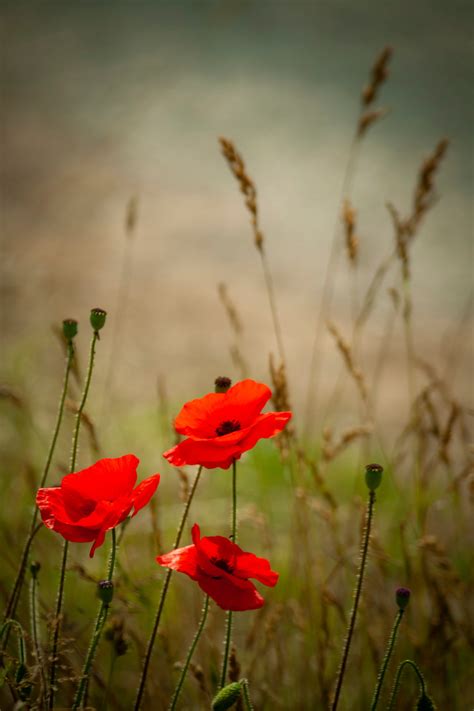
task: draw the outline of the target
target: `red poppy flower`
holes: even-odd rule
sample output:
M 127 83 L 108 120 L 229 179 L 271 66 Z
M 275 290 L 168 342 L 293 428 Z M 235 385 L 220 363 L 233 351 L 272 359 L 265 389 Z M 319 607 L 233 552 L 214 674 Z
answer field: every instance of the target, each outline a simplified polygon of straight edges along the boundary
M 262 409 L 271 396 L 271 391 L 266 385 L 247 379 L 236 384 L 224 393 L 211 393 L 201 398 L 186 403 L 177 417 L 174 424 L 177 432 L 188 437 L 163 455 L 173 466 L 182 466 L 188 464 L 198 464 L 208 468 L 218 467 L 226 469 L 246 451 L 251 449 L 262 438 L 269 438 L 280 432 L 292 416 L 292 412 L 273 412 L 261 414 Z
M 264 600 L 249 578 L 253 578 L 266 585 L 272 587 L 276 585 L 279 575 L 270 568 L 269 561 L 244 551 L 227 538 L 220 536 L 200 537 L 200 528 L 196 523 L 192 529 L 193 545 L 177 549 L 156 558 L 158 564 L 186 574 L 198 583 L 201 589 L 206 593 L 223 609 L 237 611 L 256 609 L 263 606 Z
M 127 518 L 133 508 L 133 516 L 148 503 L 159 483 L 160 475 L 156 474 L 144 480 L 134 489 L 137 478 L 136 470 L 139 462 L 138 458 L 131 454 L 116 458 L 106 458 L 81 471 L 64 476 L 60 486 L 38 489 L 36 503 L 40 510 L 43 522 L 46 526 L 62 535 L 66 540 L 76 542 L 87 542 L 94 541 L 90 551 L 90 557 L 94 556 L 95 549 L 103 544 L 107 530 L 112 529 Z

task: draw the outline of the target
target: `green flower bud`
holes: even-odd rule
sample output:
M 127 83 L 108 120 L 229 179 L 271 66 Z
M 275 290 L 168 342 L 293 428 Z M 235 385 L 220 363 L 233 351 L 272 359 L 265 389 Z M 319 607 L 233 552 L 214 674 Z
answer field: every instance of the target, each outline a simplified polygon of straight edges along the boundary
M 63 333 L 64 337 L 68 342 L 73 340 L 73 338 L 77 335 L 78 329 L 78 322 L 73 319 L 64 319 L 63 322 Z
M 228 391 L 232 383 L 231 379 L 225 376 L 218 376 L 215 381 L 215 393 L 224 393 Z
M 422 693 L 417 702 L 416 711 L 436 711 L 436 707 L 434 703 L 430 697 L 426 693 Z
M 90 317 L 90 322 L 93 329 L 96 334 L 102 329 L 105 324 L 107 313 L 106 311 L 100 308 L 95 308 L 91 310 Z
M 98 595 L 102 602 L 109 606 L 113 598 L 113 594 L 114 588 L 113 582 L 109 580 L 103 580 L 98 583 Z
M 233 682 L 219 691 L 212 701 L 212 711 L 224 711 L 232 707 L 234 703 L 238 700 L 241 694 L 241 689 L 242 687 L 240 682 Z
M 31 574 L 35 579 L 41 567 L 41 564 L 37 561 L 32 561 L 30 565 L 30 570 Z
M 365 480 L 366 484 L 370 491 L 375 491 L 379 486 L 382 480 L 383 468 L 381 465 L 373 463 L 366 466 L 365 476 Z
M 407 606 L 410 598 L 411 592 L 408 588 L 401 587 L 396 590 L 396 603 L 400 609 L 405 609 Z

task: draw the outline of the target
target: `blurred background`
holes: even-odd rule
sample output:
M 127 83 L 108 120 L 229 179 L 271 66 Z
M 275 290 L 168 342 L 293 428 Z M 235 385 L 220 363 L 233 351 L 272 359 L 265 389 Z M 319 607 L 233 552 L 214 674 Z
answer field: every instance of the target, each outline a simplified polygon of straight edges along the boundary
M 233 140 L 257 189 L 259 217 L 286 357 L 288 394 L 298 437 L 262 443 L 239 464 L 239 533 L 242 546 L 269 557 L 282 578 L 260 613 L 240 617 L 235 636 L 243 674 L 249 675 L 257 708 L 325 709 L 333 688 L 353 585 L 367 492 L 360 473 L 369 460 L 385 465 L 357 638 L 349 667 L 344 710 L 367 710 L 395 611 L 393 592 L 400 583 L 413 589 L 414 598 L 396 655 L 417 658 L 441 708 L 459 708 L 472 691 L 473 591 L 472 360 L 472 122 L 472 3 L 439 0 L 387 3 L 203 0 L 199 2 L 2 2 L 0 181 L 1 246 L 0 499 L 16 504 L 2 507 L 0 530 L 5 562 L 0 572 L 0 597 L 8 599 L 56 411 L 64 363 L 64 344 L 56 331 L 65 317 L 79 320 L 77 372 L 70 385 L 65 416 L 48 481 L 54 485 L 67 470 L 73 413 L 81 391 L 91 331 L 88 321 L 91 306 L 107 309 L 81 436 L 79 468 L 101 457 L 134 452 L 141 458 L 140 479 L 158 470 L 163 474 L 156 502 L 130 525 L 121 548 L 114 614 L 126 631 L 128 651 L 114 678 L 110 707 L 130 709 L 162 577 L 153 557 L 171 546 L 187 483 L 160 456 L 176 440 L 171 423 L 183 402 L 211 391 L 217 375 L 248 376 L 270 383 L 269 354 L 280 362 L 262 266 L 243 197 L 219 147 L 219 135 Z M 103 574 L 107 545 L 90 562 L 86 545 L 71 550 L 64 646 L 64 704 L 71 698 L 97 605 L 92 584 Z M 173 688 L 173 665 L 182 658 L 199 615 L 202 594 L 176 575 L 158 642 L 147 708 L 165 708 Z M 404 286 L 387 202 L 409 217 L 421 166 L 444 136 L 450 145 L 434 176 L 433 202 L 410 246 L 413 351 L 407 360 Z M 220 661 L 224 615 L 214 607 L 186 693 L 190 708 L 209 707 Z M 229 518 L 229 478 L 219 472 L 207 472 L 191 512 L 207 535 L 226 530 Z M 60 537 L 43 530 L 34 543 L 34 554 L 42 562 L 40 603 L 43 640 L 56 592 Z M 362 98 L 375 59 L 386 44 L 395 50 L 374 107 L 389 110 L 371 126 L 353 151 Z M 342 218 L 342 197 L 349 195 L 356 216 L 357 266 L 348 261 Z M 364 327 L 353 340 L 354 322 L 378 268 L 388 266 Z M 112 650 L 104 644 L 93 675 L 92 704 L 102 695 Z M 331 320 L 349 347 L 350 369 L 325 324 Z M 226 306 L 239 315 L 237 332 L 218 293 L 224 283 Z M 402 709 L 416 702 L 416 687 L 405 688 Z M 315 347 L 318 377 L 310 377 L 316 322 L 320 323 Z M 27 623 L 27 601 L 24 593 L 18 616 Z
M 234 140 L 257 187 L 260 216 L 286 348 L 292 400 L 300 409 L 307 387 L 314 331 L 334 229 L 340 213 L 342 184 L 359 110 L 361 92 L 376 54 L 388 43 L 395 47 L 389 78 L 377 103 L 391 112 L 369 130 L 357 163 L 352 188 L 359 241 L 358 289 L 361 295 L 378 263 L 393 250 L 394 237 L 385 202 L 392 201 L 404 215 L 409 212 L 418 168 L 443 135 L 452 141 L 436 182 L 440 200 L 423 224 L 413 250 L 414 319 L 418 348 L 443 359 L 443 346 L 469 308 L 472 284 L 471 211 L 472 171 L 472 104 L 466 99 L 473 72 L 469 46 L 471 10 L 469 2 L 365 3 L 339 2 L 227 2 L 48 3 L 3 2 L 1 211 L 2 221 L 1 298 L 2 371 L 6 380 L 19 379 L 39 407 L 58 372 L 61 354 L 53 343 L 50 326 L 69 316 L 81 321 L 80 351 L 87 351 L 88 308 L 99 305 L 110 312 L 98 364 L 104 389 L 113 351 L 114 374 L 107 387 L 129 407 L 155 401 L 157 379 L 162 377 L 175 402 L 207 391 L 217 373 L 239 377 L 228 353 L 234 338 L 217 292 L 218 282 L 224 282 L 244 325 L 240 346 L 253 377 L 268 380 L 268 356 L 275 343 L 262 273 L 243 200 L 218 147 L 220 134 Z M 405 359 L 402 339 L 394 339 L 384 382 L 382 418 L 392 419 L 401 405 L 399 364 Z M 331 317 L 346 337 L 350 336 L 351 291 L 346 255 L 338 263 Z M 371 343 L 359 364 L 368 371 L 392 304 L 384 288 L 366 339 Z M 320 388 L 326 388 L 340 365 L 332 339 L 323 336 L 317 348 L 326 352 Z M 466 394 L 472 331 L 466 331 L 455 387 Z M 139 203 L 132 247 L 126 245 L 124 225 L 127 204 L 134 195 Z M 116 325 L 123 260 L 127 263 L 120 326 Z M 385 286 L 396 285 L 397 269 Z

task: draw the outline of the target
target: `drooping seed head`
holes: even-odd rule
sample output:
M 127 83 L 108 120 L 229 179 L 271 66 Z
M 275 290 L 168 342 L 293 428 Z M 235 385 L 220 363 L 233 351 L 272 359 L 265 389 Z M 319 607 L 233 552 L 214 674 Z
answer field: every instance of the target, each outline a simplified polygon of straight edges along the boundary
M 212 702 L 212 711 L 225 711 L 233 706 L 233 705 L 240 697 L 242 686 L 240 682 L 234 682 L 222 688 L 214 698 Z
M 422 693 L 417 702 L 416 711 L 436 711 L 436 707 L 434 703 L 430 697 L 426 693 Z

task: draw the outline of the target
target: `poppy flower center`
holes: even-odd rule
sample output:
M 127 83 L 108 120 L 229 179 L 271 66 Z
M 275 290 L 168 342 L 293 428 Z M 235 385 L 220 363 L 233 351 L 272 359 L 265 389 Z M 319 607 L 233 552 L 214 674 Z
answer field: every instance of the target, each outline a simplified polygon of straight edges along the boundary
M 236 420 L 228 420 L 221 422 L 219 426 L 215 430 L 218 437 L 220 437 L 232 433 L 232 432 L 240 430 L 241 428 L 240 422 Z
M 232 574 L 234 569 L 229 563 L 229 562 L 224 559 L 219 559 L 214 557 L 210 559 L 212 564 L 230 574 Z

